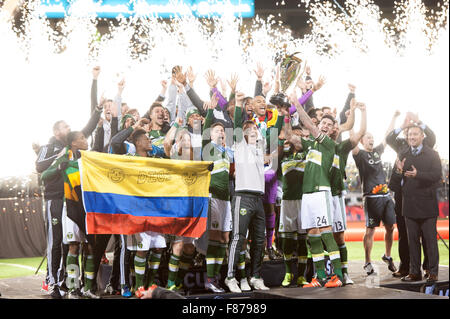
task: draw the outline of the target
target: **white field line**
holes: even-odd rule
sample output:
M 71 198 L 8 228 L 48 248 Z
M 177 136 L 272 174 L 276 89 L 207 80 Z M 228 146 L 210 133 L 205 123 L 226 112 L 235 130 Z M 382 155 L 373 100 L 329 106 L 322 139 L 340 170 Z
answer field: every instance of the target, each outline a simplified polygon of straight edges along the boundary
M 20 268 L 26 269 L 31 271 L 35 272 L 37 268 L 29 266 L 28 266 L 17 264 L 6 263 L 0 262 L 0 265 L 5 265 Z M 47 271 L 41 270 L 39 270 L 39 273 L 45 274 L 46 272 Z

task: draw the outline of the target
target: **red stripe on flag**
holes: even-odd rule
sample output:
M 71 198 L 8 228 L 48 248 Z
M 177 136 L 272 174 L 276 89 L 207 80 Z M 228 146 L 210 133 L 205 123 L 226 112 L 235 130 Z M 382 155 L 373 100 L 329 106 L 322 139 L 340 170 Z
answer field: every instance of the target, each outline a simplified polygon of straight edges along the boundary
M 164 234 L 170 234 L 179 236 L 199 238 L 206 230 L 207 222 L 207 218 L 203 217 L 193 218 L 159 217 L 149 216 L 135 216 L 124 214 L 110 214 L 90 212 L 86 214 L 86 224 L 88 234 L 121 234 L 128 235 L 148 231 L 152 231 Z

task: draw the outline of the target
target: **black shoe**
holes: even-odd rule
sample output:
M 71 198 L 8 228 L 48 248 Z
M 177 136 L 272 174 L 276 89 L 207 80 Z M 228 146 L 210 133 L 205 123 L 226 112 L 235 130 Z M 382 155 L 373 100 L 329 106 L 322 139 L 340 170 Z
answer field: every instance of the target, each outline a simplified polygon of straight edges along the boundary
M 388 266 L 388 269 L 392 272 L 394 273 L 397 272 L 397 269 L 395 265 L 394 266 L 393 258 L 391 257 L 387 257 L 384 255 L 383 254 L 382 259 Z
M 49 294 L 52 299 L 62 299 L 62 297 L 58 286 L 56 284 L 54 285 L 49 285 L 48 290 Z

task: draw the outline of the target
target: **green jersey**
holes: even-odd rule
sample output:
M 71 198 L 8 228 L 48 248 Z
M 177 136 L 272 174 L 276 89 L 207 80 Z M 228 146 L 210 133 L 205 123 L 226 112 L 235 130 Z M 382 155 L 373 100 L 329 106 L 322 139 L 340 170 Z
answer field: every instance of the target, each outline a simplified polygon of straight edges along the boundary
M 229 181 L 230 161 L 230 157 L 225 148 L 209 140 L 204 139 L 202 144 L 203 144 L 202 156 L 204 160 L 213 162 L 214 166 L 211 172 L 210 188 L 209 189 L 212 197 L 226 201 L 230 201 Z M 203 130 L 205 131 L 209 129 L 212 123 L 213 114 L 213 110 L 208 110 L 205 119 Z
M 281 163 L 282 180 L 283 200 L 298 200 L 302 199 L 302 187 L 305 167 L 306 163 L 305 158 L 305 152 L 293 152 L 289 151 L 284 153 Z
M 165 134 L 160 131 L 162 130 L 152 130 L 149 132 L 149 136 L 153 145 L 160 147 L 163 147 L 165 136 Z
M 331 191 L 330 176 L 330 171 L 332 166 L 336 145 L 334 141 L 330 139 L 327 135 L 320 133 L 318 137 L 314 139 L 311 138 L 307 139 L 302 139 L 302 144 L 303 150 L 307 153 L 306 158 L 306 163 L 303 182 L 303 194 L 312 193 L 327 190 Z
M 340 195 L 345 188 L 344 180 L 346 177 L 345 172 L 348 156 L 352 149 L 352 144 L 349 139 L 347 139 L 336 145 L 334 157 L 332 167 L 330 173 L 331 191 L 333 196 Z

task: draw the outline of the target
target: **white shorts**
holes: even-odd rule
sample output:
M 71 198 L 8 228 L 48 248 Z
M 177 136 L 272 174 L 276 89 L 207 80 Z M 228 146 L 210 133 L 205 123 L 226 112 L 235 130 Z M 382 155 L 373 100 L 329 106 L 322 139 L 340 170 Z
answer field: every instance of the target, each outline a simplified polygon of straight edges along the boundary
M 280 217 L 279 226 L 279 232 L 290 232 L 307 233 L 303 228 L 302 230 L 301 217 L 301 210 L 302 200 L 282 200 L 281 203 Z
M 145 231 L 147 232 L 143 232 L 130 235 L 127 235 L 127 246 L 128 250 L 135 251 L 147 251 L 153 248 L 166 248 L 166 240 L 163 234 L 150 231 Z
M 332 206 L 333 224 L 333 233 L 345 231 L 347 227 L 346 222 L 346 217 L 345 202 L 344 195 L 341 195 L 337 196 L 332 196 L 333 208 Z
M 319 228 L 330 226 L 332 225 L 332 196 L 330 191 L 322 191 L 313 193 L 303 194 L 302 198 L 301 213 L 301 218 L 302 228 L 306 229 Z
M 85 234 L 81 232 L 77 224 L 70 219 L 67 215 L 67 210 L 65 202 L 63 206 L 62 219 L 63 243 L 65 244 L 69 244 L 71 242 L 87 242 Z
M 224 232 L 229 232 L 232 230 L 231 211 L 231 206 L 230 201 L 226 201 L 211 197 L 209 199 L 208 224 L 207 230 L 218 230 Z

